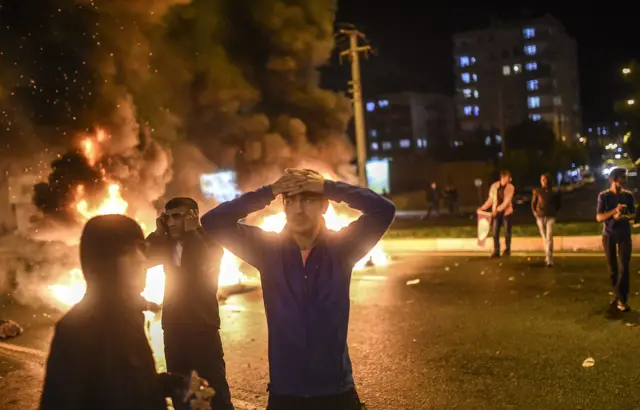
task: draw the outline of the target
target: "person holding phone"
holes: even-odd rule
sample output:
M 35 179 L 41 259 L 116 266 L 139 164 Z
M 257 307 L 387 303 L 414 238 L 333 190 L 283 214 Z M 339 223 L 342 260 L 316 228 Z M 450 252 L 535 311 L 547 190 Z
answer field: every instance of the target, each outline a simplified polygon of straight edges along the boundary
M 168 371 L 187 376 L 194 370 L 212 386 L 216 392 L 211 402 L 212 410 L 228 410 L 233 409 L 229 387 L 226 378 L 226 368 L 219 331 L 220 325 L 219 309 L 217 297 L 219 272 L 223 249 L 205 234 L 200 224 L 198 204 L 191 198 L 179 197 L 166 202 L 164 213 L 156 220 L 156 230 L 146 239 L 150 246 L 149 257 L 153 264 L 163 264 L 166 277 L 162 317 L 162 325 L 164 332 L 165 355 Z
M 635 219 L 635 199 L 632 193 L 624 188 L 627 182 L 626 170 L 618 168 L 611 171 L 609 178 L 611 184 L 609 189 L 598 194 L 596 221 L 603 223 L 603 247 L 605 252 L 611 283 L 614 290 L 615 298 L 612 303 L 619 311 L 626 312 L 630 310 L 628 303 L 629 285 L 629 266 L 632 252 L 631 221 Z

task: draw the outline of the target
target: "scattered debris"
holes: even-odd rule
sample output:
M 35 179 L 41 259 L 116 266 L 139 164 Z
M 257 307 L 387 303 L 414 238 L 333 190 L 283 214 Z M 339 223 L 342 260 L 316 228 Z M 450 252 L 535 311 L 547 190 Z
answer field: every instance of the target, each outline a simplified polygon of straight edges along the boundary
M 543 294 L 543 296 L 546 296 L 550 294 L 550 292 L 549 291 L 545 291 Z
M 635 323 L 627 322 L 624 324 L 628 327 L 635 327 L 638 325 Z
M 0 319 L 0 340 L 5 339 L 12 338 L 21 335 L 23 332 L 23 328 L 15 322 L 11 320 L 4 320 Z
M 481 273 L 479 274 L 484 275 L 485 273 L 485 271 L 481 271 Z
M 449 265 L 448 267 L 447 265 L 445 268 L 445 271 L 449 271 L 450 269 Z
M 457 267 L 459 266 L 459 263 L 455 262 L 457 263 L 454 263 L 454 266 Z
M 595 359 L 591 358 L 593 357 L 587 357 L 589 358 L 585 359 L 582 365 L 584 367 L 593 367 L 595 364 Z
M 509 281 L 514 281 L 515 279 L 515 277 L 511 276 L 513 277 L 509 277 Z
M 406 285 L 410 286 L 412 285 L 416 285 L 420 283 L 420 279 L 412 279 L 414 280 L 410 280 L 406 282 Z

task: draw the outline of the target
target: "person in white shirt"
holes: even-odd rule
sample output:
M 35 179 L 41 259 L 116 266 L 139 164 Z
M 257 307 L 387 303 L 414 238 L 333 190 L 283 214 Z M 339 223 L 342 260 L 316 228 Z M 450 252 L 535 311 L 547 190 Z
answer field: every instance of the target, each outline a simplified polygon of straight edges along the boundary
M 511 216 L 514 211 L 512 202 L 514 197 L 515 189 L 511 182 L 511 175 L 509 171 L 503 170 L 500 174 L 500 179 L 491 185 L 488 200 L 478 209 L 481 211 L 487 211 L 491 209 L 493 221 L 493 235 L 494 247 L 491 257 L 494 258 L 500 257 L 500 229 L 504 224 L 505 236 L 505 250 L 502 256 L 510 256 L 511 250 L 511 239 L 512 225 Z

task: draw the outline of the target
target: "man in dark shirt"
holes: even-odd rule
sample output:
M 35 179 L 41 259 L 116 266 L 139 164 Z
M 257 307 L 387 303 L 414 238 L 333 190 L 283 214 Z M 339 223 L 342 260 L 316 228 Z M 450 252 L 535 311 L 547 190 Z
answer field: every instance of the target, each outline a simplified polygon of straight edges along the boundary
M 541 186 L 533 190 L 531 205 L 532 211 L 536 219 L 539 230 L 544 242 L 545 248 L 545 260 L 547 267 L 553 267 L 553 262 L 552 256 L 553 250 L 553 226 L 556 220 L 556 215 L 561 206 L 559 193 L 553 188 L 550 175 L 548 174 L 543 174 L 540 179 Z
M 270 377 L 268 410 L 361 410 L 361 404 L 356 392 L 347 345 L 347 336 L 350 308 L 349 291 L 353 266 L 370 251 L 382 237 L 392 222 L 396 209 L 391 202 L 368 189 L 339 182 L 325 180 L 320 174 L 307 170 L 289 170 L 287 175 L 273 184 L 248 193 L 232 201 L 221 204 L 203 216 L 202 224 L 206 232 L 239 257 L 256 267 L 260 272 L 269 336 L 269 359 Z M 238 222 L 253 212 L 263 209 L 282 194 L 287 223 L 281 234 L 269 233 L 255 227 Z M 329 200 L 343 202 L 362 213 L 361 217 L 339 232 L 329 231 L 324 223 L 323 214 L 329 206 Z
M 220 324 L 219 310 L 217 296 L 219 272 L 223 249 L 206 235 L 199 224 L 198 205 L 192 198 L 173 198 L 166 204 L 164 213 L 157 221 L 156 231 L 147 238 L 150 248 L 149 253 L 151 261 L 155 264 L 163 264 L 166 277 L 162 316 L 162 325 L 164 332 L 165 355 L 168 371 L 187 376 L 195 369 L 216 391 L 212 401 L 212 410 L 226 410 L 233 409 L 227 380 L 221 340 L 219 332 Z
M 46 368 L 46 374 L 39 410 L 167 410 L 165 397 L 173 397 L 177 404 L 187 391 L 187 380 L 165 374 L 157 375 L 152 352 L 145 333 L 143 310 L 145 304 L 141 294 L 145 286 L 146 260 L 144 253 L 146 247 L 142 231 L 135 221 L 120 215 L 107 215 L 90 219 L 84 227 L 80 243 L 80 262 L 87 286 L 86 293 L 81 301 L 70 310 L 56 325 Z
M 600 193 L 598 197 L 596 218 L 598 222 L 603 222 L 603 245 L 608 265 L 611 282 L 616 297 L 612 303 L 620 311 L 625 312 L 631 310 L 627 304 L 629 289 L 629 266 L 632 252 L 631 229 L 630 221 L 635 218 L 635 200 L 633 195 L 630 191 L 623 189 L 626 183 L 626 170 L 618 168 L 611 171 L 610 178 L 611 185 L 609 189 Z

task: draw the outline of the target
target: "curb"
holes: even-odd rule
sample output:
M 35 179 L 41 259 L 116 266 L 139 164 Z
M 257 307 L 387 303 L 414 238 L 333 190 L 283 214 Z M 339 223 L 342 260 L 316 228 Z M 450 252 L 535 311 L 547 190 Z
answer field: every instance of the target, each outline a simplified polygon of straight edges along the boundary
M 404 238 L 384 239 L 381 244 L 386 253 L 419 252 L 491 252 L 493 248 L 492 238 L 488 237 L 483 248 L 478 245 L 476 238 Z M 583 251 L 602 251 L 602 236 L 597 236 L 574 236 L 554 237 L 554 251 L 574 252 Z M 512 241 L 511 252 L 544 252 L 544 244 L 541 237 L 514 237 Z M 640 235 L 632 235 L 633 250 L 640 250 Z M 504 247 L 504 237 L 501 235 L 501 243 Z

